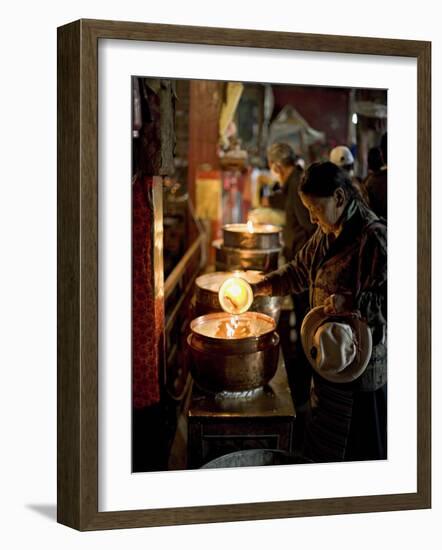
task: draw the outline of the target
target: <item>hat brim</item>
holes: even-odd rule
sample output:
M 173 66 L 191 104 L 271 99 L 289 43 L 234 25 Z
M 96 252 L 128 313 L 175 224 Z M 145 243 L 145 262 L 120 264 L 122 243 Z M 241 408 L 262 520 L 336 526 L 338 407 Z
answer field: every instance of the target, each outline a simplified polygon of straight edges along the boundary
M 324 313 L 324 306 L 318 306 L 309 311 L 303 321 L 301 328 L 301 340 L 305 355 L 313 368 L 321 377 L 329 381 L 337 383 L 346 383 L 353 382 L 363 374 L 369 362 L 372 352 L 372 336 L 371 331 L 367 324 L 356 317 L 351 315 L 345 316 L 335 316 Z M 318 368 L 311 351 L 315 346 L 313 340 L 316 330 L 327 321 L 335 321 L 344 322 L 351 326 L 355 333 L 358 344 L 355 358 L 350 365 L 338 373 L 335 373 L 323 368 Z

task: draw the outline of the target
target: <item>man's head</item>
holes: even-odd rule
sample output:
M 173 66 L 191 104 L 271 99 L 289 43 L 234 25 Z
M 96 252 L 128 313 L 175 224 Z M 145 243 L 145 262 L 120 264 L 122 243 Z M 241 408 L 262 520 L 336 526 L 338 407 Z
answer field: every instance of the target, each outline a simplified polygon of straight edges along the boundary
M 274 143 L 267 149 L 267 158 L 270 169 L 275 180 L 276 180 L 283 185 L 295 167 L 297 156 L 291 147 L 285 143 Z
M 349 175 L 353 175 L 354 165 L 354 158 L 349 148 L 343 145 L 341 145 L 334 148 L 330 151 L 329 158 L 330 162 L 331 162 L 342 169 L 346 171 Z

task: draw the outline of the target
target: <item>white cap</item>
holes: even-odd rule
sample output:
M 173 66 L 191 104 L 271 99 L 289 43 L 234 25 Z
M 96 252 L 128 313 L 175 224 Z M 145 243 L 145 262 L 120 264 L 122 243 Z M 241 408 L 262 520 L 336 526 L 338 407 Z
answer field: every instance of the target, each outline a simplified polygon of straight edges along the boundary
M 354 163 L 354 158 L 349 148 L 345 146 L 337 146 L 330 151 L 329 160 L 334 164 L 340 167 L 350 165 Z

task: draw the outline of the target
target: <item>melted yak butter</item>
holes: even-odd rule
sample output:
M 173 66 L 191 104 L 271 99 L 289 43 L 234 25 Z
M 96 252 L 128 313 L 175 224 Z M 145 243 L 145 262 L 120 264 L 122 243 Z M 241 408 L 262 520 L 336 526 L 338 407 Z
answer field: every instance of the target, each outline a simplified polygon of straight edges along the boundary
M 194 328 L 195 332 L 205 336 L 223 339 L 236 339 L 257 336 L 267 332 L 273 328 L 272 324 L 265 320 L 260 318 L 245 318 L 241 315 L 237 316 L 227 316 L 222 319 L 210 319 Z
M 220 338 L 242 338 L 257 335 L 252 330 L 250 320 L 246 319 L 238 319 L 237 317 L 233 316 L 230 320 L 226 320 L 219 322 L 215 335 L 215 337 Z

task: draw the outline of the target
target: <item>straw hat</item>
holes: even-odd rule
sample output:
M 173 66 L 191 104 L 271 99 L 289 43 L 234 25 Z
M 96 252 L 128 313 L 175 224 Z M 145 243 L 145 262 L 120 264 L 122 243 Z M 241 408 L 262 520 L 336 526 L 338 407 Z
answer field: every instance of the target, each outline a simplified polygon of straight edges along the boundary
M 359 314 L 353 313 L 336 316 L 324 313 L 323 305 L 311 310 L 304 319 L 301 329 L 301 341 L 307 358 L 314 369 L 319 375 L 329 381 L 339 383 L 346 383 L 354 381 L 364 372 L 370 359 L 372 351 L 372 337 L 371 332 L 367 324 L 360 320 Z

